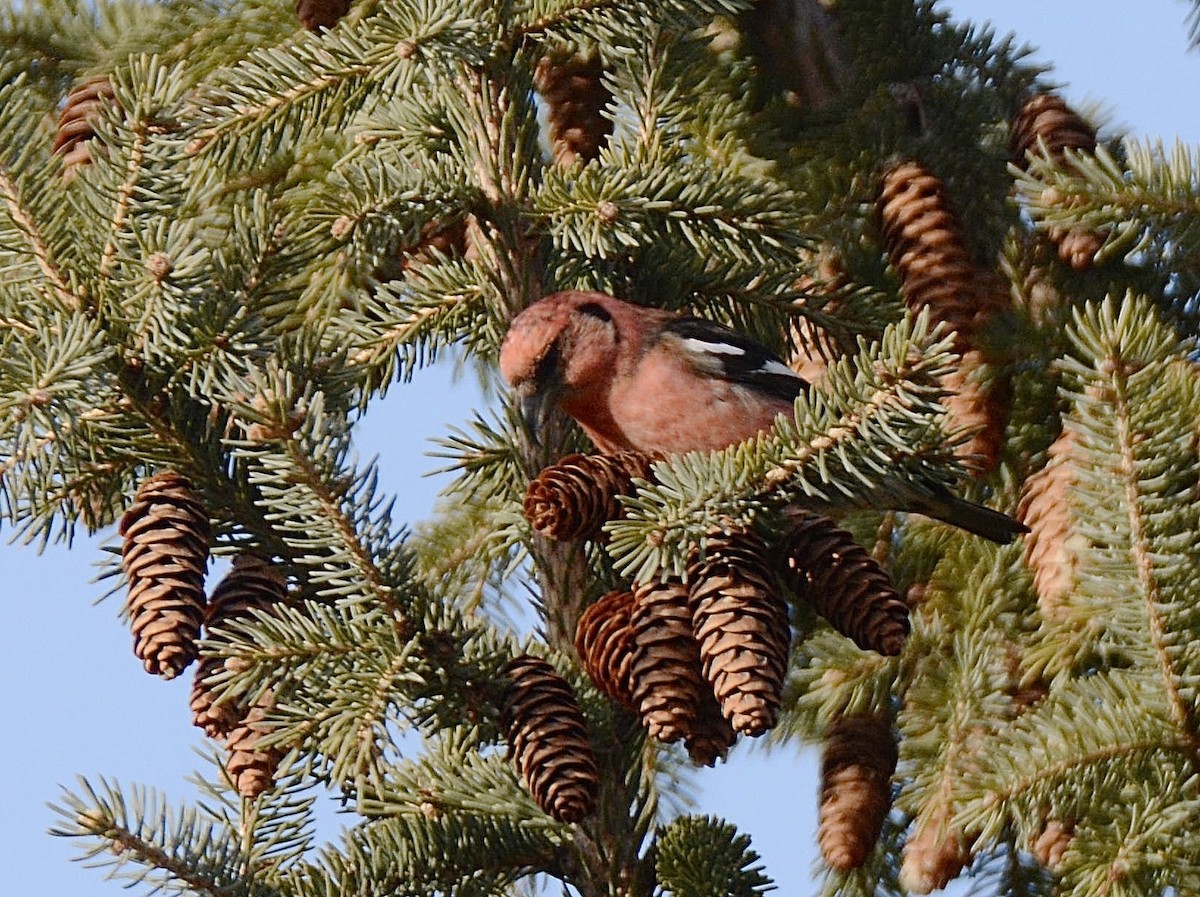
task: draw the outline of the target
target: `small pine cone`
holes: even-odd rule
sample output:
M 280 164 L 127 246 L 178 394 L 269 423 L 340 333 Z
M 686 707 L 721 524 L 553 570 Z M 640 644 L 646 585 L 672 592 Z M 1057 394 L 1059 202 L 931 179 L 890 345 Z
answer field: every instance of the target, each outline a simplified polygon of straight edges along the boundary
M 266 560 L 250 554 L 241 554 L 234 560 L 232 569 L 217 586 L 209 601 L 204 625 L 211 638 L 213 629 L 250 614 L 254 609 L 269 610 L 287 599 L 285 581 Z M 238 725 L 247 710 L 234 701 L 217 702 L 207 679 L 225 668 L 221 658 L 205 657 L 198 665 L 192 687 L 190 703 L 194 724 L 203 729 L 209 737 L 215 738 L 228 734 Z
M 1060 622 L 1065 620 L 1064 601 L 1074 588 L 1076 567 L 1079 559 L 1070 512 L 1068 497 L 1074 485 L 1076 473 L 1071 459 L 1078 445 L 1072 430 L 1064 429 L 1049 449 L 1047 464 L 1040 470 L 1027 478 L 1017 511 L 1018 519 L 1030 529 L 1025 541 L 1026 562 L 1031 569 L 1042 615 L 1049 620 Z
M 773 727 L 777 720 L 790 646 L 790 630 L 787 607 L 779 593 L 765 559 L 765 546 L 755 534 L 749 532 L 709 536 L 705 558 L 689 569 L 690 603 L 694 635 L 699 646 L 704 676 L 720 704 L 724 716 L 738 733 L 756 737 Z
M 844 348 L 833 334 L 807 317 L 797 316 L 791 326 L 795 350 L 788 365 L 810 384 L 816 384 L 824 378 L 831 363 L 844 353 Z M 799 279 L 793 286 L 796 291 L 815 296 L 829 296 L 846 287 L 848 279 L 840 258 L 831 247 L 823 247 L 815 256 L 815 272 Z M 836 315 L 838 311 L 837 299 L 825 299 L 822 306 L 824 311 Z
M 338 21 L 347 14 L 351 5 L 350 0 L 296 0 L 295 8 L 298 19 L 304 28 L 311 32 L 334 28 Z
M 825 735 L 822 768 L 818 839 L 824 859 L 834 870 L 845 871 L 861 867 L 874 847 L 891 804 L 891 779 L 899 759 L 889 723 L 876 715 L 841 717 L 833 723 Z
M 504 669 L 510 683 L 501 709 L 501 726 L 509 746 L 509 755 L 538 806 L 555 820 L 572 824 L 590 814 L 595 807 L 598 791 L 598 772 L 582 711 L 570 686 L 545 660 L 523 654 L 508 663 Z
M 634 703 L 651 737 L 669 743 L 685 738 L 693 732 L 700 713 L 701 702 L 712 690 L 703 679 L 698 645 L 693 635 L 692 616 L 688 606 L 688 590 L 678 579 L 635 585 L 635 601 L 631 622 L 634 633 L 634 646 L 630 669 L 631 684 Z
M 1051 93 L 1036 93 L 1023 103 L 1013 121 L 1010 140 L 1013 163 L 1022 168 L 1028 167 L 1028 152 L 1039 152 L 1039 139 L 1051 158 L 1062 159 L 1066 149 L 1091 153 L 1096 149 L 1096 132 L 1058 95 Z
M 789 513 L 789 528 L 777 548 L 784 583 L 788 590 L 805 601 L 838 631 L 853 640 L 859 647 L 886 655 L 897 655 L 903 649 L 910 627 L 907 604 L 899 596 L 887 575 L 861 545 L 830 519 L 810 512 L 796 510 Z
M 635 598 L 631 592 L 619 590 L 608 593 L 585 610 L 577 625 L 575 640 L 576 651 L 586 671 L 599 690 L 612 700 L 631 710 L 635 709 L 631 685 L 630 670 L 633 648 L 633 631 L 630 627 Z
M 1049 239 L 1057 246 L 1059 258 L 1065 263 L 1075 270 L 1084 270 L 1091 267 L 1106 241 L 1104 233 L 1081 230 L 1069 230 L 1062 228 L 1051 228 L 1048 232 Z
M 226 739 L 226 746 L 229 752 L 226 761 L 226 769 L 234 782 L 239 794 L 248 799 L 254 799 L 272 787 L 276 770 L 287 750 L 278 745 L 260 747 L 259 743 L 266 733 L 265 720 L 273 704 L 273 697 L 268 691 L 251 707 L 244 720 L 229 733 Z
M 468 242 L 468 219 L 463 217 L 446 224 L 435 220 L 423 226 L 416 244 L 400 249 L 398 261 L 401 273 L 414 270 L 435 260 L 435 252 L 448 256 L 464 254 L 467 250 Z
M 115 104 L 113 87 L 107 75 L 98 75 L 90 78 L 75 86 L 67 96 L 61 112 L 52 147 L 52 152 L 61 156 L 64 176 L 68 178 L 73 177 L 77 166 L 92 163 L 89 146 L 95 139 L 94 121 L 101 107 L 106 104 Z
M 205 612 L 204 578 L 209 556 L 210 527 L 207 514 L 188 479 L 169 470 L 150 477 L 141 484 L 133 503 L 120 520 L 119 531 L 124 538 L 122 564 L 128 578 L 129 590 L 126 605 L 134 637 L 134 651 L 149 672 L 171 680 L 197 657 L 197 641 Z
M 1029 152 L 1040 153 L 1039 140 L 1049 158 L 1062 164 L 1068 150 L 1093 154 L 1097 144 L 1095 130 L 1086 122 L 1059 96 L 1049 93 L 1038 93 L 1033 95 L 1022 105 L 1013 121 L 1010 143 L 1014 163 L 1023 169 L 1029 168 Z M 1091 266 L 1106 240 L 1105 233 L 1052 227 L 1048 232 L 1049 239 L 1057 246 L 1060 259 L 1077 271 Z
M 636 452 L 622 452 L 614 455 L 591 455 L 571 454 L 543 470 L 529 484 L 524 501 L 524 513 L 534 529 L 549 538 L 560 540 L 597 537 L 604 523 L 621 515 L 620 496 L 634 494 L 633 478 L 649 478 L 652 457 Z
M 1030 845 L 1030 852 L 1045 868 L 1053 872 L 1057 869 L 1064 855 L 1069 848 L 1074 837 L 1075 826 L 1072 821 L 1051 820 L 1046 822 L 1043 829 Z
M 555 163 L 564 167 L 572 165 L 578 160 L 586 162 L 597 157 L 603 144 L 612 131 L 612 121 L 604 115 L 604 109 L 613 97 L 601 80 L 605 69 L 598 53 L 567 53 L 557 52 L 543 57 L 535 68 L 534 85 L 546 104 L 549 135 Z
M 972 850 L 967 838 L 949 825 L 950 807 L 935 812 L 911 833 L 903 848 L 899 879 L 901 886 L 911 893 L 924 895 L 943 888 L 971 862 Z
M 1005 444 L 1005 430 L 1011 405 L 1011 383 L 1008 377 L 987 364 L 982 352 L 972 349 L 961 354 L 957 367 L 944 378 L 943 383 L 950 393 L 943 399 L 952 429 L 970 432 L 970 437 L 956 448 L 956 453 L 968 468 L 978 476 L 995 469 Z
M 713 767 L 718 759 L 724 760 L 735 742 L 737 735 L 730 721 L 725 718 L 720 705 L 710 690 L 704 690 L 701 695 L 696 718 L 692 723 L 690 732 L 684 737 L 684 745 L 690 759 L 695 765 Z
M 901 281 L 901 292 L 907 306 L 915 312 L 928 308 L 933 319 L 950 325 L 957 335 L 955 346 L 958 351 L 971 347 L 975 333 L 994 312 L 997 296 L 979 288 L 979 277 L 968 255 L 963 230 L 941 181 L 916 162 L 903 162 L 886 171 L 881 180 L 877 211 L 885 247 Z

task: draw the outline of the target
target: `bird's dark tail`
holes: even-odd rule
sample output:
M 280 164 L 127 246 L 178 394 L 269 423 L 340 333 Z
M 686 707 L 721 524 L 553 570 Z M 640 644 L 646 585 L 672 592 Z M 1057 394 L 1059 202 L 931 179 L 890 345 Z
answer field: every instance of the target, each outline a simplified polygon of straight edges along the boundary
M 982 537 L 1001 544 L 1011 543 L 1018 534 L 1030 532 L 1028 527 L 1006 514 L 960 498 L 939 490 L 939 494 L 925 498 L 908 509 L 922 513 Z

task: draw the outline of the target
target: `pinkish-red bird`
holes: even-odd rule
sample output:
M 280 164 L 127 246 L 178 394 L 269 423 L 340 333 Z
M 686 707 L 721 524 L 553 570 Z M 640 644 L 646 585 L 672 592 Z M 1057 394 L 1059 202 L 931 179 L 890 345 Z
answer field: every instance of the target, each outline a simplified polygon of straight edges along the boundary
M 513 321 L 500 351 L 500 368 L 535 435 L 546 407 L 555 405 L 576 420 L 603 454 L 627 450 L 660 453 L 719 450 L 770 428 L 780 415 L 793 416 L 795 400 L 808 384 L 772 352 L 749 337 L 713 322 L 660 309 L 634 305 L 600 292 L 570 290 L 547 296 L 520 313 Z M 965 501 L 934 485 L 929 494 L 898 510 L 919 511 L 998 542 L 1008 542 L 1025 528 L 1005 514 Z

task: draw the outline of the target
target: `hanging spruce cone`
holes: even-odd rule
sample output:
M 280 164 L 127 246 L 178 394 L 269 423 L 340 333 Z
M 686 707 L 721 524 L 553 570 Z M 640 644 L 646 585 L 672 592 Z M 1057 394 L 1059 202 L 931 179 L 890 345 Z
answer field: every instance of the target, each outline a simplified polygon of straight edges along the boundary
M 510 682 L 501 711 L 501 727 L 509 746 L 509 755 L 538 806 L 555 820 L 565 823 L 576 822 L 593 812 L 598 794 L 598 772 L 582 711 L 569 684 L 545 660 L 523 654 L 506 665 L 505 672 Z
M 77 85 L 68 94 L 61 112 L 52 147 L 52 152 L 61 156 L 64 176 L 69 179 L 74 176 L 77 166 L 92 163 L 91 148 L 95 143 L 94 121 L 103 105 L 115 103 L 113 86 L 107 75 L 100 75 L 89 78 Z
M 275 772 L 287 751 L 279 745 L 263 746 L 259 744 L 267 732 L 266 718 L 273 705 L 273 696 L 268 691 L 250 708 L 244 720 L 229 733 L 226 739 L 227 754 L 226 769 L 241 796 L 251 800 L 273 787 Z
M 567 167 L 578 161 L 586 162 L 596 158 L 612 130 L 612 122 L 603 113 L 612 96 L 603 83 L 603 62 L 597 53 L 552 52 L 540 59 L 535 69 L 534 86 L 546 104 L 549 135 L 555 163 Z
M 468 242 L 468 218 L 462 217 L 445 224 L 440 221 L 429 222 L 421 229 L 419 241 L 414 245 L 402 248 L 399 253 L 399 262 L 401 273 L 416 269 L 435 260 L 435 252 L 445 256 L 462 255 L 467 252 Z
M 297 0 L 295 8 L 298 19 L 304 28 L 311 32 L 334 28 L 338 21 L 348 13 L 351 5 L 350 0 Z
M 213 638 L 212 630 L 249 615 L 255 610 L 269 610 L 287 599 L 285 581 L 266 560 L 250 554 L 241 554 L 234 560 L 232 569 L 218 585 L 210 598 L 205 619 L 208 638 Z M 203 729 L 209 737 L 215 738 L 229 734 L 242 720 L 247 708 L 236 701 L 216 702 L 213 686 L 208 683 L 209 677 L 225 668 L 221 658 L 205 657 L 198 665 L 193 682 L 190 703 L 194 724 Z
M 841 717 L 831 725 L 825 736 L 822 766 L 818 841 L 825 860 L 834 870 L 845 871 L 861 867 L 874 847 L 891 804 L 891 779 L 896 767 L 898 756 L 890 725 L 877 715 Z
M 975 335 L 991 316 L 1001 310 L 1004 297 L 992 289 L 979 289 L 980 280 L 967 251 L 964 232 L 941 181 L 916 162 L 908 161 L 895 165 L 883 174 L 876 208 L 885 247 L 901 281 L 901 292 L 907 306 L 915 312 L 928 308 L 933 319 L 948 324 L 956 333 L 956 351 L 973 348 Z
M 899 879 L 901 886 L 910 893 L 924 895 L 943 888 L 971 862 L 971 846 L 966 837 L 950 825 L 951 809 L 947 806 L 935 812 L 922 823 L 918 821 L 916 830 L 911 833 L 903 848 Z
M 751 737 L 761 735 L 776 724 L 790 648 L 790 630 L 787 607 L 775 588 L 774 578 L 765 564 L 765 546 L 755 534 L 747 532 L 727 535 L 716 534 L 708 537 L 705 558 L 689 569 L 690 604 L 694 634 L 699 647 L 704 677 L 710 684 L 725 716 L 736 731 Z
M 624 452 L 612 455 L 591 455 L 571 454 L 545 469 L 529 484 L 524 501 L 524 513 L 534 529 L 549 538 L 560 540 L 597 537 L 606 521 L 619 517 L 621 513 L 620 496 L 634 494 L 633 478 L 649 478 L 652 458 L 638 452 Z
M 877 562 L 844 530 L 827 517 L 798 510 L 789 513 L 789 528 L 777 547 L 782 578 L 787 589 L 806 602 L 839 632 L 853 640 L 859 647 L 886 655 L 897 655 L 903 649 L 910 627 L 907 606 Z
M 119 531 L 124 538 L 122 565 L 128 578 L 129 588 L 126 605 L 134 637 L 134 651 L 149 672 L 171 680 L 197 657 L 197 641 L 205 611 L 204 577 L 209 557 L 210 528 L 207 514 L 188 479 L 169 470 L 144 480 L 133 503 L 120 520 Z
M 729 720 L 725 718 L 721 706 L 711 692 L 706 690 L 701 694 L 696 718 L 693 722 L 689 732 L 684 738 L 684 745 L 690 759 L 695 765 L 713 767 L 718 760 L 724 760 L 736 740 L 737 734 Z
M 1005 430 L 1008 421 L 1012 395 L 1010 378 L 988 362 L 982 352 L 972 349 L 962 353 L 956 368 L 944 377 L 943 382 L 949 392 L 944 401 L 951 428 L 970 433 L 970 437 L 956 447 L 956 454 L 968 469 L 977 475 L 985 474 L 998 464 L 1005 444 Z
M 1020 108 L 1013 121 L 1010 140 L 1013 162 L 1024 170 L 1029 167 L 1029 153 L 1039 153 L 1043 146 L 1048 157 L 1060 164 L 1065 163 L 1067 150 L 1092 154 L 1096 151 L 1096 132 L 1060 97 L 1051 93 L 1038 93 L 1031 96 Z M 1057 246 L 1060 258 L 1074 269 L 1082 270 L 1091 266 L 1105 242 L 1106 234 L 1077 229 L 1051 228 L 1048 232 L 1049 239 Z
M 688 590 L 677 578 L 666 581 L 636 585 L 631 625 L 634 631 L 634 647 L 630 670 L 633 700 L 651 737 L 670 743 L 685 738 L 694 731 L 703 696 L 711 691 L 701 672 L 699 648 L 693 635 L 692 616 L 688 606 Z
M 1051 158 L 1062 159 L 1066 150 L 1094 153 L 1097 143 L 1095 130 L 1087 123 L 1058 95 L 1051 93 L 1035 93 L 1022 104 L 1013 121 L 1010 140 L 1013 163 L 1022 168 L 1027 167 L 1029 152 L 1040 153 L 1039 142 Z
M 1010 394 L 1007 380 L 990 367 L 994 362 L 977 337 L 990 320 L 1006 312 L 1009 302 L 1007 286 L 991 272 L 980 271 L 971 263 L 962 229 L 942 182 L 916 162 L 900 163 L 884 173 L 876 206 L 885 247 L 901 281 L 901 292 L 907 306 L 914 311 L 928 310 L 933 319 L 951 326 L 955 351 L 961 355 L 958 368 L 943 381 L 950 392 L 946 402 L 952 428 L 974 434 L 957 451 L 978 474 L 988 471 L 998 462 L 1008 416 Z
M 575 643 L 577 653 L 586 671 L 599 690 L 612 700 L 631 710 L 635 710 L 631 686 L 630 674 L 633 646 L 633 631 L 631 626 L 634 598 L 632 592 L 619 590 L 608 593 L 586 609 L 577 624 Z
M 1072 821 L 1048 820 L 1042 830 L 1030 845 L 1030 852 L 1045 868 L 1053 872 L 1057 869 L 1064 855 L 1069 848 L 1074 838 L 1075 826 Z
M 1075 586 L 1075 572 L 1079 559 L 1068 499 L 1075 482 L 1074 454 L 1078 451 L 1077 438 L 1071 430 L 1065 428 L 1049 449 L 1046 466 L 1026 479 L 1016 515 L 1030 530 L 1025 542 L 1026 561 L 1032 572 L 1040 610 L 1043 616 L 1050 620 L 1061 622 L 1065 619 L 1063 604 Z
M 372 273 L 373 280 L 377 282 L 397 281 L 437 261 L 439 255 L 451 257 L 469 255 L 471 245 L 470 232 L 473 219 L 468 215 L 448 221 L 432 220 L 422 226 L 415 241 L 410 243 L 401 242 L 394 250 L 386 255 Z M 336 239 L 344 239 L 355 226 L 355 219 L 350 216 L 344 216 L 336 221 L 331 230 Z
M 807 317 L 796 316 L 792 324 L 792 341 L 795 348 L 788 365 L 810 384 L 817 384 L 824 378 L 831 363 L 844 354 L 844 348 L 832 334 Z M 825 246 L 816 255 L 814 272 L 799 279 L 793 286 L 796 291 L 829 298 L 848 285 L 848 279 L 840 258 L 831 247 Z M 836 299 L 824 298 L 821 307 L 826 313 L 837 315 L 840 306 Z

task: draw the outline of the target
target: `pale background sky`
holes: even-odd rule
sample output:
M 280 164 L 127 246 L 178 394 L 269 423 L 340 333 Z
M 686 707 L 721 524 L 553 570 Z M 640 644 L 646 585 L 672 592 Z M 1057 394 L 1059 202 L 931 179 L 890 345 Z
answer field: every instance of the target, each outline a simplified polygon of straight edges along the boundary
M 122 886 L 70 860 L 82 845 L 45 834 L 56 821 L 46 802 L 57 800 L 60 785 L 74 786 L 76 773 L 156 786 L 180 803 L 192 795 L 186 778 L 202 765 L 193 750 L 204 738 L 191 724 L 187 699 L 192 670 L 168 683 L 145 674 L 130 651 L 130 635 L 118 618 L 118 600 L 94 604 L 103 588 L 91 582 L 107 532 L 100 541 L 78 540 L 71 551 L 52 545 L 40 557 L 26 546 L 0 544 L 0 715 L 6 759 L 0 766 L 0 896 L 114 897 Z M 1052 63 L 1067 100 L 1081 109 L 1098 103 L 1112 124 L 1139 135 L 1200 146 L 1200 53 L 1187 52 L 1185 18 L 1190 5 L 1182 0 L 957 0 L 940 4 L 958 19 L 992 23 L 1000 34 L 1011 32 L 1036 49 L 1035 60 Z M 815 753 L 783 750 L 770 755 L 741 747 L 723 767 L 699 772 L 700 811 L 724 816 L 749 834 L 784 897 L 813 894 L 816 808 Z M 477 393 L 470 385 L 452 384 L 445 370 L 418 373 L 415 389 L 395 388 L 386 414 L 374 413 L 358 431 L 361 454 L 382 456 L 383 490 L 400 496 L 395 512 L 398 520 L 416 521 L 427 515 L 442 482 L 420 476 L 438 464 L 426 456 L 432 438 L 469 419 Z

